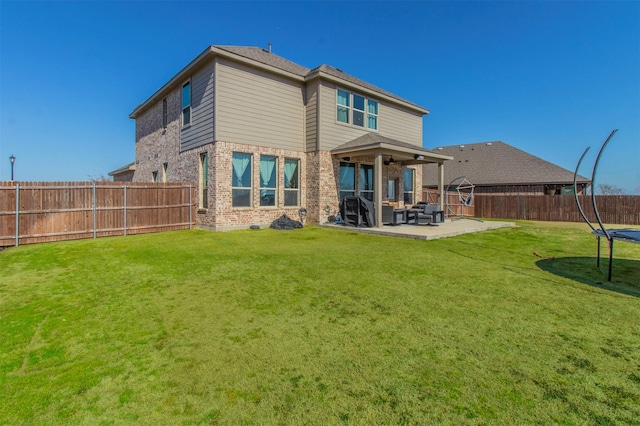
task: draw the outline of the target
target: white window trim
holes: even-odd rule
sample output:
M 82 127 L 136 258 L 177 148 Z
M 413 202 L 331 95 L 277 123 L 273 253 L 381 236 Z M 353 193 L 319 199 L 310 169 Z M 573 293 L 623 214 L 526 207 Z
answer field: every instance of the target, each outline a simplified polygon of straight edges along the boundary
M 379 122 L 380 112 L 380 101 L 371 98 L 358 92 L 351 91 L 341 87 L 335 87 L 335 105 L 334 109 L 335 119 L 335 123 L 338 124 L 356 128 L 372 132 L 378 132 L 380 124 Z M 365 101 L 364 110 L 356 110 L 364 114 L 363 126 L 361 126 L 354 124 L 353 114 L 355 109 L 353 95 L 363 97 Z M 338 89 L 347 92 L 349 97 L 349 106 L 346 106 L 338 104 Z M 338 120 L 338 106 L 340 106 L 347 109 L 348 119 L 347 123 Z M 368 112 L 368 108 L 369 100 L 376 102 L 378 106 L 377 110 L 377 114 L 372 114 Z M 376 128 L 374 129 L 368 127 L 368 116 L 370 115 L 376 117 Z
M 199 156 L 199 207 L 201 209 L 208 209 L 208 182 L 209 178 L 208 173 L 208 167 L 209 159 L 208 152 L 202 152 Z M 203 160 L 206 158 L 207 162 L 207 169 L 205 169 L 205 165 Z
M 285 195 L 283 202 L 284 207 L 293 207 L 300 206 L 301 202 L 300 196 L 301 172 L 301 163 L 299 158 L 285 157 L 283 163 L 283 167 L 286 167 L 287 160 L 291 160 L 296 161 L 298 166 L 297 170 L 298 172 L 297 180 L 298 188 L 286 188 L 286 185 L 283 184 L 283 188 Z M 297 204 L 293 205 L 286 205 L 286 193 L 290 192 L 288 193 L 297 192 Z M 283 178 L 286 179 L 284 172 L 283 173 Z
M 192 95 L 192 85 L 191 78 L 182 84 L 181 89 L 180 96 L 181 96 L 180 100 L 181 108 L 181 127 L 183 128 L 191 126 L 193 121 L 192 106 L 191 107 Z M 189 86 L 189 104 L 186 106 L 182 105 L 183 99 L 183 95 L 184 87 L 188 84 Z M 189 123 L 185 124 L 184 121 L 184 111 L 188 108 L 189 110 Z
M 269 191 L 274 191 L 274 197 L 275 197 L 273 205 L 263 205 L 259 202 L 258 206 L 264 209 L 273 208 L 277 208 L 279 204 L 278 196 L 279 178 L 279 158 L 277 155 L 261 154 L 259 157 L 259 166 L 258 170 L 259 178 L 259 183 L 258 194 L 264 190 Z M 270 157 L 275 159 L 275 187 L 262 187 L 262 170 L 260 169 L 262 162 L 260 161 L 263 157 Z
M 251 167 L 250 175 L 250 179 L 251 185 L 248 187 L 238 187 L 233 185 L 233 173 L 234 173 L 232 164 L 231 169 L 231 179 L 232 183 L 231 190 L 231 209 L 252 209 L 254 205 L 253 194 L 254 196 L 254 187 L 255 183 L 253 179 L 254 177 L 255 168 L 253 163 L 254 161 L 254 154 L 249 152 L 237 151 L 233 151 L 231 157 L 233 162 L 233 154 L 236 153 L 243 154 L 247 154 L 250 156 L 249 167 Z M 245 190 L 249 189 L 249 206 L 233 206 L 233 190 Z M 259 173 L 259 166 L 258 171 Z
M 415 192 L 416 186 L 416 170 L 413 168 L 409 167 L 405 167 L 405 170 L 409 170 L 411 171 L 412 181 L 412 190 L 410 191 L 405 191 L 404 188 L 405 171 L 403 169 L 403 201 L 405 197 L 407 193 L 411 194 L 411 198 L 412 200 L 410 204 L 415 204 L 416 202 Z

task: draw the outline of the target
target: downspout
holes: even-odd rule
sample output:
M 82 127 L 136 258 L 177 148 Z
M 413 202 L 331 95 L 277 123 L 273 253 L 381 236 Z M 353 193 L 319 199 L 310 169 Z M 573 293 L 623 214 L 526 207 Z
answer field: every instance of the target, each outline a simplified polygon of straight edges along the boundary
M 438 199 L 439 209 L 444 212 L 444 196 L 445 198 L 444 189 L 444 162 L 440 162 L 439 164 L 438 162 Z
M 380 152 L 376 152 L 374 167 L 374 176 L 375 182 L 374 182 L 375 216 L 375 226 L 379 228 L 383 227 L 382 218 L 382 185 L 383 181 L 382 176 L 382 172 L 383 158 Z

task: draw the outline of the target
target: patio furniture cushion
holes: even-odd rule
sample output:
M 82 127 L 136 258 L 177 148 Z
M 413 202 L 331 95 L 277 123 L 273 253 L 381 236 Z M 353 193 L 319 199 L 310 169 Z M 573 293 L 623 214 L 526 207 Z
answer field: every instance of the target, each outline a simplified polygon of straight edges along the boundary
M 431 204 L 422 202 L 413 206 L 413 209 L 419 209 L 418 216 L 416 222 L 417 224 L 420 219 L 424 219 L 432 223 L 444 222 L 444 211 L 439 210 L 440 206 L 436 204 Z

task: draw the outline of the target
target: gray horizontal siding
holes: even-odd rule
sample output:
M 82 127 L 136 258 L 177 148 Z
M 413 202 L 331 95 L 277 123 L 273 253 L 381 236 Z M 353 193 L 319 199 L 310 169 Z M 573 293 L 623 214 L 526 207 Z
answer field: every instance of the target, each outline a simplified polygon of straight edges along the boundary
M 320 127 L 319 132 L 321 136 L 319 143 L 319 149 L 325 151 L 330 151 L 336 147 L 367 133 L 364 129 L 353 126 L 337 123 L 336 118 L 336 90 L 334 85 L 329 83 L 322 83 L 319 87 L 319 93 Z
M 301 84 L 283 78 L 222 59 L 218 59 L 217 74 L 217 119 L 216 138 L 222 141 L 301 151 L 304 146 L 304 120 L 303 89 Z
M 318 149 L 317 146 L 317 125 L 318 85 L 318 79 L 308 83 L 306 90 L 307 90 L 306 121 L 306 152 L 312 152 Z
M 422 134 L 423 116 L 418 113 L 410 112 L 394 105 L 380 102 L 379 107 L 379 133 L 384 136 L 408 143 L 414 144 L 418 146 L 422 146 Z
M 370 132 L 362 128 L 337 122 L 336 117 L 336 86 L 330 83 L 323 83 L 320 87 L 320 127 L 319 131 L 321 136 L 320 145 L 322 150 L 329 150 Z M 370 97 L 379 102 L 378 134 L 404 142 L 422 146 L 422 116 L 375 98 Z
M 194 74 L 191 78 L 191 106 L 192 122 L 191 126 L 186 127 L 181 130 L 181 151 L 192 149 L 212 142 L 214 137 L 213 107 L 214 91 L 214 81 L 213 62 L 210 62 Z

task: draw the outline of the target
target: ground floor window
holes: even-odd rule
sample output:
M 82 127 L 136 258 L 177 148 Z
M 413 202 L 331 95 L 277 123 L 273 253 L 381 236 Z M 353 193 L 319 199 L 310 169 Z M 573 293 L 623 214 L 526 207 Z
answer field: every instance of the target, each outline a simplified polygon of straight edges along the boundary
M 300 186 L 299 167 L 299 159 L 292 159 L 286 158 L 284 165 L 284 206 L 299 206 L 299 190 Z
M 346 197 L 355 195 L 355 163 L 340 162 L 339 195 L 340 201 Z
M 404 204 L 409 205 L 414 204 L 414 169 L 410 168 L 404 168 L 404 183 L 403 187 L 404 191 Z
M 252 154 L 234 152 L 232 156 L 232 207 L 251 207 L 251 178 L 252 174 L 251 169 Z
M 273 156 L 262 155 L 260 158 L 260 206 L 276 206 L 277 180 L 277 158 Z
M 374 201 L 374 166 L 372 165 L 362 164 L 360 167 L 360 181 L 359 183 L 360 195 L 372 202 Z
M 208 208 L 208 153 L 201 153 L 200 156 L 200 171 L 199 175 L 200 203 L 200 208 Z
M 388 182 L 388 200 L 392 202 L 394 202 L 398 201 L 397 198 L 398 179 L 389 179 Z

